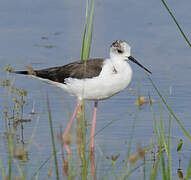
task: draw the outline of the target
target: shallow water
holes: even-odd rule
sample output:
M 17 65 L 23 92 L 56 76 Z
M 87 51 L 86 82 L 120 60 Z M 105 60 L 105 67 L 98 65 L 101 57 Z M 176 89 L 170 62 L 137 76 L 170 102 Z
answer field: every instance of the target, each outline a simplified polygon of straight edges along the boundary
M 189 131 L 191 127 L 190 123 L 191 91 L 190 75 L 191 71 L 191 51 L 164 7 L 160 1 L 156 2 L 151 1 L 141 2 L 131 0 L 123 1 L 96 1 L 94 38 L 91 53 L 91 57 L 109 57 L 109 45 L 117 39 L 124 39 L 132 46 L 132 55 L 153 72 L 152 78 L 160 90 L 165 90 L 165 96 L 169 101 L 169 88 L 172 88 L 172 108 L 186 129 Z M 27 0 L 6 1 L 0 0 L 0 17 L 2 17 L 0 24 L 0 64 L 1 70 L 7 63 L 16 69 L 20 70 L 24 69 L 25 64 L 31 66 L 35 69 L 66 64 L 75 60 L 80 59 L 81 46 L 85 11 L 85 1 L 61 1 L 39 0 L 37 1 Z M 29 105 L 25 108 L 24 117 L 32 119 L 32 123 L 24 123 L 24 139 L 28 141 L 35 127 L 38 126 L 29 153 L 29 160 L 27 163 L 29 178 L 39 165 L 39 163 L 45 161 L 50 155 L 52 151 L 50 132 L 47 115 L 46 103 L 45 102 L 46 92 L 48 92 L 53 120 L 55 134 L 59 132 L 59 125 L 65 127 L 72 113 L 75 103 L 75 99 L 70 97 L 61 90 L 38 81 L 37 80 L 15 75 L 11 75 L 17 88 L 23 88 L 28 91 L 27 101 Z M 112 120 L 116 121 L 96 135 L 96 157 L 101 156 L 101 152 L 105 152 L 108 155 L 120 153 L 119 162 L 126 157 L 132 124 L 136 113 L 137 107 L 134 103 L 137 98 L 137 94 L 132 94 L 128 89 L 108 100 L 99 103 L 96 130 L 98 131 Z M 150 143 L 154 128 L 151 110 L 149 105 L 144 105 L 138 113 L 138 117 L 136 118 L 132 148 L 136 150 L 137 142 L 147 146 Z M 153 106 L 159 119 L 158 97 L 143 71 L 138 67 L 131 63 L 134 73 L 133 80 L 130 86 L 137 92 L 141 85 L 141 95 L 155 99 Z M 173 118 L 172 122 L 173 136 L 173 165 L 174 169 L 173 174 L 176 178 L 176 170 L 178 167 L 178 156 L 176 152 L 176 147 L 179 139 L 182 138 L 184 142 L 182 170 L 186 171 L 188 161 L 187 160 L 190 156 L 190 145 L 188 140 Z M 167 2 L 186 33 L 190 38 L 191 20 L 189 12 L 191 6 L 191 2 L 187 0 L 183 4 L 181 1 L 171 2 Z M 0 135 L 4 136 L 5 128 L 3 111 L 6 99 L 4 88 L 0 87 L 1 92 L 0 97 L 1 118 Z M 0 149 L 0 157 L 5 168 L 8 160 L 6 141 L 1 138 Z M 87 121 L 91 123 L 93 104 L 92 102 L 88 102 L 86 106 L 87 110 L 86 117 Z M 32 117 L 28 113 L 31 111 L 33 102 L 35 103 L 35 112 L 41 112 L 40 116 L 36 115 Z M 47 177 L 47 170 L 48 164 L 41 171 L 39 175 L 39 179 Z M 163 105 L 163 119 L 168 121 L 168 114 Z M 109 168 L 111 164 L 109 160 L 105 160 L 105 169 Z M 1 71 L 0 74 L 1 80 L 5 78 L 6 74 Z M 139 177 L 141 174 L 138 170 L 132 177 Z M 96 159 L 97 166 L 102 163 L 102 160 Z M 71 149 L 76 149 L 75 143 Z M 57 146 L 59 149 L 59 141 L 57 141 Z M 38 125 L 35 124 L 39 117 Z

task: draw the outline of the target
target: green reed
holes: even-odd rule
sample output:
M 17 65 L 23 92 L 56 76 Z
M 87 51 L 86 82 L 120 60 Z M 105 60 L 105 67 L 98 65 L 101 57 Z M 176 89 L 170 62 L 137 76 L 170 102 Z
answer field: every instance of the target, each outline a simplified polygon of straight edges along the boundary
M 81 160 L 81 178 L 83 179 L 87 179 L 88 175 L 88 160 L 86 156 L 87 149 L 86 142 L 86 130 L 85 111 L 85 104 L 83 100 L 82 103 L 79 109 L 79 112 L 77 118 L 77 125 L 78 149 L 78 153 Z M 84 27 L 82 43 L 81 54 L 81 60 L 87 60 L 89 57 L 91 48 L 92 40 L 94 25 L 93 21 L 95 4 L 95 0 L 87 0 L 86 3 L 85 23 Z M 86 71 L 86 69 L 83 70 Z
M 174 118 L 189 140 L 190 142 L 191 140 L 191 136 L 182 124 L 180 120 L 179 120 L 170 106 L 162 95 L 162 93 L 160 92 L 155 84 L 148 74 L 147 72 L 146 74 L 147 76 L 155 90 L 159 96 L 161 100 L 161 101 L 166 107 L 169 113 L 169 123 L 168 138 L 167 140 L 166 135 L 164 129 L 164 124 L 161 116 L 160 119 L 160 125 L 158 126 L 157 125 L 155 114 L 153 109 L 151 105 L 151 109 L 153 116 L 154 123 L 155 125 L 155 129 L 158 139 L 158 140 L 160 143 L 160 148 L 162 144 L 163 145 L 164 145 L 166 151 L 168 163 L 167 165 L 167 169 L 165 169 L 165 163 L 163 153 L 159 153 L 162 154 L 158 157 L 156 165 L 151 173 L 150 179 L 156 179 L 156 176 L 159 163 L 159 159 L 161 159 L 161 167 L 162 171 L 163 179 L 172 179 L 172 156 L 171 158 L 172 142 L 171 138 L 172 132 L 172 126 L 171 128 L 172 122 L 172 117 Z M 179 24 L 175 17 L 168 6 L 164 0 L 161 0 L 164 6 L 170 15 L 181 33 L 181 34 L 189 46 L 191 47 L 191 44 L 189 40 L 185 34 L 182 28 Z M 186 179 L 190 178 L 190 172 L 191 163 L 189 163 L 188 168 Z M 160 106 L 160 113 L 162 109 Z M 171 94 L 170 92 L 170 96 L 171 98 Z M 159 129 L 157 128 L 158 127 L 159 127 Z
M 94 18 L 95 1 L 96 0 L 86 0 L 86 8 L 85 19 L 85 23 L 84 27 L 82 43 L 81 54 L 81 60 L 85 60 L 89 58 L 91 47 L 93 34 L 94 24 L 93 22 Z

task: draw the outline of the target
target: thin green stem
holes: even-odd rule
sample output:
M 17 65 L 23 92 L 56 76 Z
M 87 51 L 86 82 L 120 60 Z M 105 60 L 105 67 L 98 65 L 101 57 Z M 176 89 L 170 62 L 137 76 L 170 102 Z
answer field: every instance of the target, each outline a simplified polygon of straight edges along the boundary
M 35 177 L 46 164 L 52 157 L 53 155 L 52 153 L 40 166 L 35 172 L 32 176 L 31 179 L 32 180 L 34 180 Z
M 191 137 L 180 121 L 176 116 L 171 108 L 167 103 L 162 95 L 159 91 L 158 89 L 150 77 L 148 73 L 145 72 L 152 85 L 156 91 L 163 103 L 166 107 L 169 112 L 173 117 L 176 121 L 185 134 L 189 140 L 190 141 L 191 141 Z
M 56 173 L 56 179 L 59 180 L 59 176 L 58 165 L 56 152 L 55 141 L 54 136 L 54 132 L 53 128 L 52 119 L 50 107 L 48 96 L 47 94 L 47 103 L 48 117 L 50 129 L 51 134 L 51 138 L 53 151 L 54 160 Z
M 10 132 L 10 130 L 9 126 L 7 126 L 7 130 L 8 144 L 8 157 L 9 165 L 8 176 L 9 180 L 13 179 L 12 178 L 12 140 Z M 8 117 L 6 113 L 5 118 L 6 124 L 8 121 Z M 6 108 L 7 110 L 7 105 L 5 106 Z
M 172 18 L 180 31 L 185 40 L 186 40 L 187 44 L 191 47 L 191 43 L 190 42 L 183 31 L 183 30 L 177 21 L 175 17 L 172 13 L 167 5 L 164 0 L 161 0 L 163 4 Z
M 171 156 L 172 142 L 172 118 L 170 113 L 169 115 L 169 119 L 168 134 L 168 165 L 167 169 L 169 180 L 173 179 L 172 178 L 172 160 Z M 172 95 L 170 90 L 170 107 L 172 103 Z
M 1 159 L 0 161 L 0 166 L 1 176 L 3 180 L 5 179 L 4 170 L 3 169 Z
M 135 116 L 133 120 L 133 123 L 131 128 L 129 140 L 128 145 L 127 154 L 128 159 L 129 157 L 131 152 L 131 148 L 133 140 L 135 126 L 136 122 L 139 112 L 139 108 L 137 108 L 136 111 Z

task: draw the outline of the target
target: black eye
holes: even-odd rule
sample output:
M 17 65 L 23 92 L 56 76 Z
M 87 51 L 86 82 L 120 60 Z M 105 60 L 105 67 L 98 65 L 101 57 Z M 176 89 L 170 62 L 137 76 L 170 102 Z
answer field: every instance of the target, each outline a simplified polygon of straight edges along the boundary
M 120 54 L 124 52 L 123 51 L 119 49 L 116 51 Z

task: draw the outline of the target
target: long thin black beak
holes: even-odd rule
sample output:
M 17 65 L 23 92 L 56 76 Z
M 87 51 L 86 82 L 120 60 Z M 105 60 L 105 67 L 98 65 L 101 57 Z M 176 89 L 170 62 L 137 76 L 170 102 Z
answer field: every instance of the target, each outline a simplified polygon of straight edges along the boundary
M 152 74 L 152 72 L 150 71 L 142 65 L 134 58 L 131 56 L 129 56 L 128 59 L 140 66 L 142 68 L 149 73 Z

